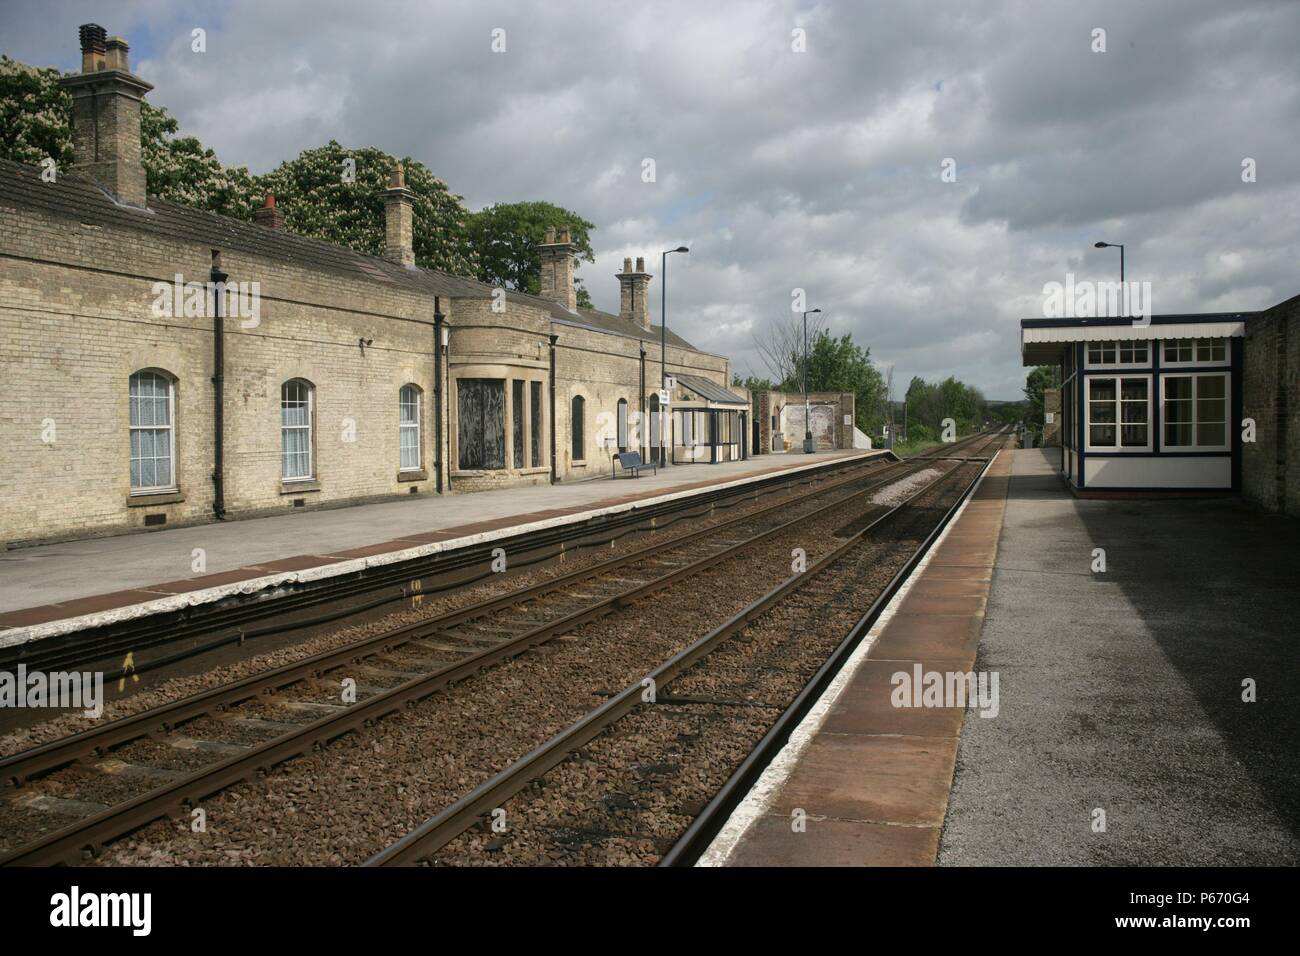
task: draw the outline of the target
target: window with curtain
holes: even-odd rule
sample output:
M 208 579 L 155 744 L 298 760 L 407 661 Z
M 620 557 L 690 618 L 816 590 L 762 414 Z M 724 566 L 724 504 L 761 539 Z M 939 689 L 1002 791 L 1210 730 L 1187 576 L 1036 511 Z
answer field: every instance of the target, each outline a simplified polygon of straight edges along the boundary
M 571 454 L 573 462 L 585 460 L 585 399 L 581 396 L 574 396 L 571 401 L 571 414 L 570 418 L 571 438 Z
M 129 377 L 130 478 L 131 493 L 149 493 L 175 490 L 175 481 L 173 429 L 174 393 L 172 379 L 157 372 L 141 371 Z
M 624 452 L 628 450 L 628 402 L 624 399 L 619 399 L 617 406 L 617 443 L 619 452 Z
M 287 480 L 297 480 L 313 478 L 312 432 L 313 418 L 313 388 L 309 383 L 296 379 L 283 383 L 282 388 L 281 408 L 282 426 L 282 479 Z
M 408 384 L 401 388 L 399 394 L 399 439 L 400 471 L 419 470 L 421 466 L 421 429 L 420 406 L 421 390 L 416 386 Z

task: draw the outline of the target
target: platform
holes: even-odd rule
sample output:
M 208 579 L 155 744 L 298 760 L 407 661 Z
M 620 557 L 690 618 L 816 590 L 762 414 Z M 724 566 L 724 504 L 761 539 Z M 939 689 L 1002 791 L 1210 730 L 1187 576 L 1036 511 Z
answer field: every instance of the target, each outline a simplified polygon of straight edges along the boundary
M 716 839 L 702 861 L 705 865 L 1290 864 L 1300 863 L 1300 713 L 1285 703 L 1300 674 L 1295 608 L 1300 526 L 1294 519 L 1263 514 L 1235 500 L 1078 501 L 1069 494 L 1042 449 L 1001 453 L 973 497 Z M 891 677 L 918 664 L 926 671 L 998 674 L 997 716 L 984 719 L 977 709 L 894 707 Z M 1258 702 L 1244 703 L 1242 681 L 1257 681 Z M 1095 548 L 1105 549 L 1106 572 L 1092 571 Z M 1105 831 L 1094 829 L 1098 809 L 1105 811 Z M 791 825 L 802 810 L 803 833 Z
M 100 623 L 220 600 L 234 593 L 249 594 L 296 581 L 317 580 L 371 566 L 407 560 L 526 531 L 564 524 L 856 457 L 880 456 L 885 451 L 845 451 L 798 455 L 764 455 L 737 462 L 669 466 L 653 474 L 435 496 L 205 524 L 0 551 L 0 646 L 71 631 Z M 202 549 L 206 567 L 198 574 L 192 572 L 195 549 Z

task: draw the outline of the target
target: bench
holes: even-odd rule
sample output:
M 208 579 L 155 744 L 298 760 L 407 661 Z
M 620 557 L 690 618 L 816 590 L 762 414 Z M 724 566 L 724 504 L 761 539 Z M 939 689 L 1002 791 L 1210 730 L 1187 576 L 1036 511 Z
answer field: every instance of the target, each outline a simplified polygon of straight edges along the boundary
M 616 453 L 611 463 L 611 477 L 617 478 L 617 474 L 614 469 L 615 460 L 623 471 L 632 473 L 634 477 L 639 477 L 640 470 L 650 468 L 654 474 L 657 474 L 657 465 L 652 462 L 644 462 L 637 451 Z

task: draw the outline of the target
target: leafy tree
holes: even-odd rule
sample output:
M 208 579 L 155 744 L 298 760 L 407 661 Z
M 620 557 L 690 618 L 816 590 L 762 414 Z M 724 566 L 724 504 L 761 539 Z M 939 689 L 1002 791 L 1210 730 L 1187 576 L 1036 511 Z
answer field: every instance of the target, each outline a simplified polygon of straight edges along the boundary
M 374 147 L 347 149 L 332 139 L 326 146 L 307 150 L 254 181 L 260 193 L 273 193 L 284 212 L 286 228 L 298 234 L 313 237 L 375 255 L 382 255 L 385 243 L 384 194 L 398 158 Z M 467 277 L 475 273 L 475 257 L 466 226 L 468 214 L 459 198 L 421 162 L 405 156 L 402 160 L 407 188 L 414 194 L 414 248 L 416 264 Z
M 836 338 L 820 328 L 811 344 L 807 360 L 809 392 L 852 392 L 855 396 L 855 426 L 869 434 L 883 421 L 886 390 L 884 379 L 871 361 L 869 348 L 855 344 L 850 333 Z M 794 369 L 781 386 L 782 391 L 799 392 L 803 390 L 804 357 L 799 355 L 794 358 Z
M 982 425 L 987 416 L 987 406 L 981 391 L 950 376 L 944 380 L 933 384 L 915 376 L 909 385 L 905 398 L 907 427 L 910 439 L 922 436 L 936 436 L 942 433 L 943 419 L 952 418 L 959 432 L 969 432 Z
M 1028 406 L 1025 420 L 1027 424 L 1040 427 L 1044 421 L 1044 391 L 1049 388 L 1060 388 L 1060 369 L 1056 366 L 1036 366 L 1028 373 L 1024 390 Z
M 179 122 L 163 107 L 156 107 L 144 102 L 141 115 L 143 161 L 146 171 L 148 193 L 189 206 L 247 220 L 262 198 L 246 167 L 224 167 L 214 152 L 193 136 L 179 137 Z
M 477 278 L 484 282 L 533 294 L 540 293 L 541 267 L 539 247 L 543 242 L 548 227 L 569 227 L 581 261 L 594 262 L 594 254 L 590 242 L 590 232 L 595 229 L 594 225 L 571 211 L 547 202 L 536 201 L 492 205 L 469 216 L 469 235 L 478 260 Z M 589 294 L 578 278 L 575 282 L 578 307 L 592 308 Z
M 178 122 L 163 108 L 143 103 L 141 122 L 142 162 L 145 167 L 148 193 L 188 205 L 246 219 L 251 216 L 256 191 L 245 167 L 224 168 L 215 155 L 194 137 L 178 137 Z M 34 166 L 51 157 L 63 169 L 73 163 L 71 128 L 72 98 L 57 84 L 62 75 L 57 69 L 32 67 L 0 56 L 0 157 Z
M 28 165 L 37 165 L 47 158 L 53 158 L 61 169 L 73 161 L 70 121 L 72 104 L 71 96 L 57 85 L 61 72 L 51 67 L 37 68 L 15 61 L 6 56 L 0 56 L 0 157 Z

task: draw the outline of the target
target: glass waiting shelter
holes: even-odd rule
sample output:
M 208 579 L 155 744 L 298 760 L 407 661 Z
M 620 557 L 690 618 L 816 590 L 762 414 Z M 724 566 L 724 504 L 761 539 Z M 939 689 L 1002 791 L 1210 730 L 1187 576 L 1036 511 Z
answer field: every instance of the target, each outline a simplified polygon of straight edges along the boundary
M 712 381 L 693 375 L 679 374 L 674 376 L 675 386 L 672 398 L 672 464 L 715 463 L 747 459 L 747 434 L 750 405 L 747 399 Z

